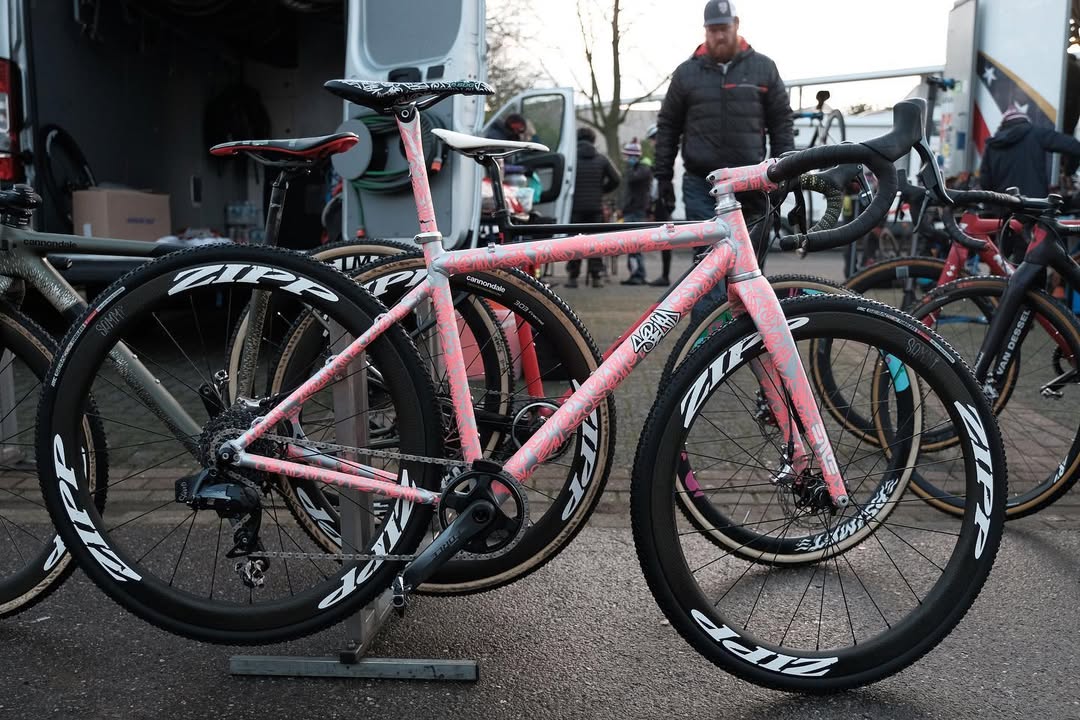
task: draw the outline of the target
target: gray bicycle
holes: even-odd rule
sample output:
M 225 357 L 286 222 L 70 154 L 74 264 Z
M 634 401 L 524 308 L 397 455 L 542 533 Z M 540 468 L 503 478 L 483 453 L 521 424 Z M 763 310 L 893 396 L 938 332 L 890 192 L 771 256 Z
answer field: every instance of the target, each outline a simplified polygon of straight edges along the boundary
M 180 249 L 181 245 L 36 232 L 29 227 L 32 215 L 43 202 L 30 186 L 22 185 L 0 193 L 0 328 L 0 619 L 26 609 L 43 600 L 64 581 L 74 567 L 61 539 L 56 535 L 41 497 L 34 448 L 36 415 L 40 390 L 57 350 L 56 340 L 22 308 L 22 299 L 31 294 L 39 295 L 68 322 L 81 315 L 87 304 L 65 276 L 69 265 L 85 266 L 87 256 L 107 256 L 112 264 L 132 267 Z M 245 154 L 278 170 L 268 211 L 266 244 L 276 244 L 281 210 L 290 180 L 317 167 L 330 155 L 352 146 L 358 139 L 349 132 L 329 136 L 294 140 L 231 143 L 213 148 L 215 155 Z M 107 501 L 110 452 L 115 460 L 136 453 L 150 455 L 152 445 L 136 448 L 119 436 L 107 444 L 99 410 L 93 403 L 84 416 L 81 454 L 91 484 L 100 489 L 94 497 L 100 511 Z M 155 378 L 161 368 L 150 369 L 123 345 L 112 356 L 113 363 L 124 380 L 115 387 L 115 396 L 136 399 L 155 398 L 167 408 L 175 408 Z M 236 330 L 248 312 L 242 308 L 223 308 L 211 305 L 198 311 L 220 321 L 234 344 L 243 335 Z M 407 246 L 381 241 L 368 247 L 361 242 L 350 245 L 353 263 L 402 251 Z M 245 370 L 238 367 L 243 352 L 237 351 L 228 373 L 232 393 L 240 382 L 250 384 L 259 362 L 253 360 Z M 169 327 L 168 318 L 161 318 L 168 336 L 181 347 L 190 340 L 188 328 Z M 199 389 L 208 403 L 218 390 L 213 381 Z M 197 435 L 201 428 L 192 421 L 188 426 L 174 428 L 185 435 Z

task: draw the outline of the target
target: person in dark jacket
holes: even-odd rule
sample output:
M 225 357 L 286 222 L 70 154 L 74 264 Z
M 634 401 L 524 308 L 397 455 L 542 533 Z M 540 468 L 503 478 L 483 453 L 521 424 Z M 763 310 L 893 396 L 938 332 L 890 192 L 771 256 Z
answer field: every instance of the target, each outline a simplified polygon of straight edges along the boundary
M 595 147 L 596 134 L 592 129 L 585 127 L 577 131 L 577 162 L 571 219 L 571 223 L 604 223 L 603 206 L 603 195 L 617 189 L 620 183 L 620 175 L 606 156 L 598 152 Z M 602 258 L 588 258 L 588 271 L 594 287 L 601 287 Z M 581 260 L 572 260 L 567 262 L 568 280 L 565 287 L 577 287 L 577 279 L 580 273 Z
M 521 114 L 515 113 L 511 113 L 500 123 L 493 125 L 486 134 L 488 138 L 505 141 L 520 141 L 525 139 L 527 128 L 527 121 Z
M 666 221 L 671 219 L 672 208 L 663 200 L 659 197 L 657 180 L 654 173 L 650 196 L 651 200 L 650 209 L 651 220 Z M 669 279 L 672 257 L 672 250 L 662 250 L 661 255 L 661 275 L 649 283 L 651 286 L 666 287 L 671 284 Z M 655 139 L 657 132 L 657 127 L 655 123 L 646 131 L 645 137 L 646 143 L 651 143 L 653 149 L 650 155 L 655 158 Z
M 715 199 L 709 193 L 711 186 L 704 177 L 715 169 L 756 164 L 766 158 L 766 136 L 772 157 L 794 149 L 793 119 L 788 92 L 773 61 L 753 49 L 739 33 L 739 20 L 732 0 L 709 0 L 704 7 L 705 40 L 689 59 L 677 66 L 658 114 L 654 174 L 657 178 L 659 198 L 670 208 L 676 207 L 673 184 L 674 162 L 680 143 L 685 171 L 681 187 L 687 220 L 706 220 L 715 216 Z M 752 192 L 736 196 L 749 225 L 765 212 L 766 200 L 762 193 Z M 695 306 L 692 320 L 710 305 L 727 296 L 723 281 Z M 752 233 L 756 244 L 765 241 L 768 222 L 760 222 Z
M 622 150 L 626 167 L 626 191 L 622 209 L 624 222 L 640 222 L 646 220 L 650 207 L 650 194 L 653 177 L 651 167 L 642 160 L 642 148 L 636 137 L 624 145 Z M 627 262 L 629 277 L 620 284 L 626 285 L 646 285 L 645 265 L 643 253 L 638 252 L 627 255 Z
M 739 33 L 739 20 L 732 0 L 709 0 L 704 9 L 705 41 L 690 58 L 676 68 L 658 115 L 654 171 L 660 196 L 672 209 L 676 203 L 672 181 L 676 155 L 681 146 L 685 172 L 682 189 L 687 219 L 704 220 L 714 216 L 715 200 L 709 194 L 710 186 L 704 177 L 715 169 L 754 164 L 766 159 L 766 136 L 771 154 L 775 156 L 794 149 L 793 121 L 788 92 L 773 61 L 753 49 Z M 749 220 L 764 210 L 764 200 L 759 193 L 748 193 L 738 197 Z
M 1014 102 L 1004 114 L 998 130 L 988 141 L 982 160 L 979 179 L 982 189 L 1003 192 L 1010 187 L 1017 187 L 1021 195 L 1036 198 L 1045 197 L 1049 191 L 1049 171 L 1046 154 L 1054 152 L 1062 153 L 1072 156 L 1080 156 L 1080 140 L 1050 128 L 1034 126 L 1027 115 L 1025 106 L 1017 106 Z

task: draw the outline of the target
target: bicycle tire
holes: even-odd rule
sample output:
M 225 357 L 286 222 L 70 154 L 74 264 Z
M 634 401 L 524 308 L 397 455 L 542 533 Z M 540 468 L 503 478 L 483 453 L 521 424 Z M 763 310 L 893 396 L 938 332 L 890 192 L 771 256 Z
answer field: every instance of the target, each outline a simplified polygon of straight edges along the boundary
M 162 321 L 156 312 L 185 312 L 187 302 L 209 372 L 228 361 L 229 309 L 213 325 L 205 301 L 229 308 L 244 307 L 232 294 L 282 291 L 356 337 L 385 309 L 343 274 L 300 253 L 265 247 L 217 245 L 175 253 L 128 273 L 101 295 L 69 332 L 51 372 L 39 411 L 38 457 L 45 502 L 64 542 L 87 575 L 117 603 L 146 621 L 174 633 L 210 642 L 256 644 L 300 637 L 333 624 L 367 604 L 388 587 L 404 561 L 379 557 L 412 552 L 427 531 L 433 507 L 395 499 L 366 548 L 371 557 L 353 563 L 323 554 L 279 522 L 273 480 L 256 470 L 236 476 L 235 470 L 221 465 L 217 487 L 236 488 L 241 497 L 196 523 L 200 509 L 189 504 L 199 481 L 186 473 L 174 489 L 169 483 L 187 467 L 214 467 L 219 439 L 247 427 L 254 409 L 241 403 L 215 415 L 207 405 L 198 440 L 176 435 L 167 423 L 157 422 L 140 395 L 97 396 L 102 422 L 128 426 L 129 435 L 111 447 L 111 463 L 115 466 L 124 447 L 124 463 L 146 466 L 111 484 L 140 479 L 166 487 L 128 497 L 128 512 L 97 512 L 78 463 L 71 463 L 72 416 L 78 417 L 90 386 L 122 389 L 127 366 L 106 367 L 105 362 L 121 336 L 188 413 L 198 413 L 206 401 L 184 374 L 201 377 L 200 364 L 190 360 L 198 345 L 182 346 L 173 336 L 188 324 Z M 441 437 L 433 391 L 415 350 L 400 328 L 393 325 L 370 346 L 364 356 L 382 376 L 391 404 L 382 406 L 401 427 L 396 449 L 411 455 L 441 457 Z M 430 464 L 404 459 L 391 474 L 400 484 L 437 491 L 439 476 Z M 152 344 L 155 320 L 176 349 Z M 268 441 L 252 453 L 282 453 L 285 448 Z M 225 338 L 217 354 L 206 351 L 206 338 Z M 267 554 L 269 564 L 256 573 L 252 554 Z M 152 447 L 162 436 L 177 444 L 162 450 Z M 225 519 L 229 519 L 232 539 L 221 542 Z M 289 422 L 314 422 L 302 413 Z M 302 555 L 289 565 L 293 547 Z M 195 557 L 183 561 L 190 544 Z M 109 510 L 117 510 L 113 492 Z M 183 519 L 174 524 L 176 507 Z
M 56 341 L 27 316 L 4 302 L 0 303 L 0 375 L 10 373 L 12 396 L 5 398 L 0 427 L 0 457 L 4 458 L 0 478 L 0 618 L 8 617 L 31 608 L 54 592 L 76 567 L 56 533 L 41 502 L 37 483 L 29 484 L 37 475 L 32 449 L 28 459 L 19 447 L 28 444 L 27 428 L 31 427 L 36 413 L 38 388 L 56 354 Z M 89 481 L 93 486 L 105 485 L 108 468 L 104 431 L 91 413 L 83 422 L 84 447 L 93 448 L 88 465 L 93 471 Z M 102 493 L 98 498 L 104 506 L 105 497 Z
M 846 141 L 846 123 L 842 112 L 837 109 L 832 109 L 823 119 L 821 125 L 817 130 L 812 146 L 829 145 L 834 145 L 842 143 Z
M 557 465 L 542 479 L 539 473 L 522 484 L 532 507 L 547 506 L 541 517 L 535 519 L 518 544 L 500 557 L 451 560 L 419 589 L 429 594 L 466 594 L 492 590 L 527 576 L 554 558 L 576 536 L 594 510 L 604 489 L 614 453 L 615 405 L 610 395 L 576 434 L 572 460 L 564 474 Z M 563 366 L 570 377 L 558 387 L 564 391 L 573 382 L 582 383 L 600 363 L 600 355 L 584 326 L 560 298 L 529 275 L 517 270 L 497 270 L 451 276 L 451 288 L 457 293 L 467 292 L 510 313 L 515 327 L 528 326 L 539 349 L 556 358 L 540 369 L 544 377 L 553 378 L 557 367 Z M 422 279 L 425 269 L 423 256 L 415 252 L 409 255 L 386 258 L 369 265 L 353 277 L 386 304 L 391 304 Z M 536 398 L 527 395 L 527 387 L 517 386 L 513 395 L 515 415 Z M 514 448 L 503 445 L 494 460 L 505 460 Z M 548 382 L 562 383 L 561 377 Z
M 68 230 L 73 229 L 73 192 L 95 186 L 97 183 L 88 162 L 74 138 L 65 130 L 57 125 L 50 124 L 42 127 L 38 134 L 38 146 L 41 150 L 44 160 L 41 164 L 44 188 L 48 199 L 48 206 L 58 208 L 62 219 L 66 221 Z
M 778 570 L 772 565 L 742 567 L 744 558 L 715 558 L 715 545 L 707 539 L 686 550 L 694 533 L 683 532 L 673 507 L 677 458 L 711 398 L 762 349 L 750 318 L 738 318 L 689 357 L 659 392 L 638 447 L 631 490 L 631 518 L 639 560 L 649 586 L 664 614 L 685 640 L 708 660 L 741 678 L 766 687 L 806 693 L 835 692 L 874 682 L 902 669 L 926 654 L 959 622 L 981 589 L 996 555 L 1002 532 L 1006 481 L 1005 458 L 992 412 L 963 362 L 945 343 L 893 308 L 856 297 L 825 296 L 787 300 L 781 304 L 797 342 L 823 337 L 859 339 L 878 366 L 877 351 L 895 356 L 922 394 L 928 390 L 942 396 L 947 420 L 964 428 L 956 459 L 971 495 L 982 498 L 979 509 L 958 517 L 903 511 L 902 522 L 885 521 L 853 552 L 831 555 L 824 563 Z M 901 556 L 919 564 L 918 577 L 908 577 L 900 569 Z M 866 584 L 885 580 L 885 597 L 874 596 Z M 837 538 L 844 538 L 843 526 L 834 526 Z M 738 592 L 735 587 L 744 580 L 751 586 Z M 844 581 L 842 574 L 854 575 L 858 582 Z M 820 586 L 812 584 L 823 566 Z
M 895 259 L 872 265 L 848 278 L 843 285 L 846 290 L 906 311 L 924 295 L 908 297 L 910 293 L 905 286 L 909 279 L 913 280 L 916 288 L 936 286 L 945 268 L 945 261 L 936 258 L 910 256 Z M 876 431 L 872 421 L 862 416 L 840 389 L 840 384 L 833 376 L 829 358 L 830 347 L 829 343 L 819 343 L 817 352 L 812 359 L 809 374 L 821 391 L 822 405 L 832 417 L 865 442 L 873 444 L 877 442 Z
M 1015 343 L 1011 364 L 993 400 L 993 407 L 1008 455 L 1013 459 L 1013 467 L 1024 466 L 1026 473 L 1014 473 L 1006 506 L 1006 520 L 1022 518 L 1045 509 L 1065 494 L 1080 478 L 1080 422 L 1074 408 L 1063 396 L 1053 399 L 1043 396 L 1039 380 L 1050 380 L 1060 375 L 1061 353 L 1055 352 L 1064 346 L 1075 370 L 1080 353 L 1080 321 L 1064 305 L 1041 290 L 1029 290 L 1017 314 L 1034 313 L 1029 328 Z M 1008 286 L 1008 279 L 999 277 L 969 277 L 944 285 L 927 295 L 913 311 L 916 318 L 937 317 L 939 327 L 944 315 L 965 315 L 960 304 L 970 301 L 988 320 Z M 965 498 L 955 491 L 940 487 L 921 475 L 915 475 L 912 488 L 934 507 L 952 514 L 964 513 Z M 939 330 L 970 359 L 979 351 L 987 323 L 952 323 Z M 974 327 L 980 328 L 978 344 L 964 342 L 962 336 Z M 1077 383 L 1075 379 L 1062 386 L 1062 392 L 1077 393 Z M 1034 375 L 1034 384 L 1027 385 Z

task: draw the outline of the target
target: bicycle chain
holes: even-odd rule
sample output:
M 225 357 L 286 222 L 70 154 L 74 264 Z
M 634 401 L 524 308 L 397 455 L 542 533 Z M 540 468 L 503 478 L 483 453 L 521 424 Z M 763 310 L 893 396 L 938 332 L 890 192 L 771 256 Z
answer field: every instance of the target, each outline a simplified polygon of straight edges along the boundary
M 468 469 L 470 465 L 462 460 L 455 460 L 414 455 L 370 448 L 362 448 L 331 443 L 270 434 L 265 434 L 261 438 L 302 447 L 309 447 L 320 450 L 327 450 L 340 453 L 342 452 L 381 458 L 401 460 L 452 467 Z
M 269 558 L 300 559 L 320 559 L 344 561 L 349 560 L 363 560 L 380 559 L 390 561 L 411 561 L 417 558 L 419 554 L 384 554 L 330 553 L 311 553 L 291 551 L 256 551 L 244 556 L 252 559 Z

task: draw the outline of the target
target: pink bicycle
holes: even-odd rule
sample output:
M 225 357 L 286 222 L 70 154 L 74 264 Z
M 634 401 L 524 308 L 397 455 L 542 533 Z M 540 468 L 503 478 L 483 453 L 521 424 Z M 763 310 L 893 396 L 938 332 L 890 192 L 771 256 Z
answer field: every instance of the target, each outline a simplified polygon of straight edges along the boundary
M 388 589 L 403 612 L 412 593 L 451 558 L 499 558 L 526 542 L 543 517 L 533 518 L 523 486 L 576 443 L 593 441 L 614 389 L 716 283 L 726 276 L 736 318 L 695 350 L 660 389 L 638 445 L 630 493 L 634 540 L 648 585 L 671 623 L 699 652 L 729 671 L 762 685 L 808 692 L 833 691 L 875 681 L 919 659 L 951 630 L 974 601 L 991 567 L 1002 532 L 1006 470 L 993 414 L 962 362 L 939 337 L 901 312 L 858 297 L 818 296 L 779 302 L 759 269 L 734 192 L 784 189 L 803 173 L 839 163 L 864 163 L 886 190 L 850 226 L 795 238 L 807 250 L 844 244 L 881 220 L 897 183 L 892 163 L 921 139 L 922 106 L 898 103 L 894 131 L 866 144 L 819 147 L 755 166 L 713 173 L 718 216 L 710 221 L 448 252 L 442 246 L 424 167 L 418 111 L 452 95 L 491 93 L 484 83 L 394 83 L 330 81 L 331 92 L 396 118 L 409 160 L 425 263 L 422 280 L 389 310 L 333 268 L 286 250 L 218 245 L 168 256 L 121 278 L 73 327 L 48 375 L 39 418 L 38 450 L 45 501 L 64 541 L 92 580 L 132 613 L 173 632 L 213 642 L 267 643 L 316 631 L 351 614 Z M 454 311 L 451 287 L 497 285 L 523 264 L 710 245 L 706 257 L 589 376 L 544 393 L 551 405 L 520 426 L 520 447 L 502 464 L 486 456 Z M 962 518 L 927 512 L 907 491 L 924 431 L 950 425 L 961 441 L 920 472 L 953 477 L 973 501 Z M 873 418 L 877 443 L 863 443 L 822 412 L 803 360 L 819 341 L 832 342 L 832 365 L 862 416 Z M 337 552 L 314 540 L 281 497 L 284 477 L 334 485 L 343 511 Z M 87 483 L 78 419 L 92 409 L 110 436 L 109 503 Z M 451 401 L 439 404 L 427 367 L 399 323 L 417 314 L 435 317 Z M 266 321 L 249 329 L 240 363 L 267 392 L 232 398 L 227 371 L 238 307 Z M 687 491 L 716 508 L 711 526 L 683 517 L 678 495 Z M 572 512 L 588 490 L 574 473 L 566 490 L 570 504 L 552 503 L 543 514 Z M 147 371 L 158 381 L 133 392 L 127 377 Z M 123 347 L 131 361 L 107 363 Z

